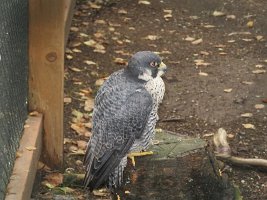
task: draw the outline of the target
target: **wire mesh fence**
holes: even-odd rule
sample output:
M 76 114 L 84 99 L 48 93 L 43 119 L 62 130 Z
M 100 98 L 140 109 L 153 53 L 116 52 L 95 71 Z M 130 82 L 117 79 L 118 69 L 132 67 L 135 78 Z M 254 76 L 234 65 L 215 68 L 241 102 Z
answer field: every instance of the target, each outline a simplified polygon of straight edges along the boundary
M 4 199 L 8 182 L 10 177 L 16 156 L 16 152 L 23 128 L 24 123 L 27 115 L 27 94 L 28 54 L 28 1 L 14 0 L 1 0 L 0 9 L 0 200 Z

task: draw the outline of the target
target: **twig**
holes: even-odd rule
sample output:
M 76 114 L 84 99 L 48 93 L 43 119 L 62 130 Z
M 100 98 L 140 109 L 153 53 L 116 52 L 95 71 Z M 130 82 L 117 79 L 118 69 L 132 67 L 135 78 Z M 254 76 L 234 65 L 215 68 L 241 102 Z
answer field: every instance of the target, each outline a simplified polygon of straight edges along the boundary
M 222 128 L 220 128 L 216 134 L 214 134 L 213 142 L 216 148 L 216 152 L 215 154 L 218 159 L 222 160 L 235 164 L 239 165 L 243 165 L 250 166 L 267 168 L 267 160 L 265 159 L 246 158 L 242 158 L 234 156 L 231 156 L 231 150 L 229 145 L 227 141 L 227 136 L 226 131 Z

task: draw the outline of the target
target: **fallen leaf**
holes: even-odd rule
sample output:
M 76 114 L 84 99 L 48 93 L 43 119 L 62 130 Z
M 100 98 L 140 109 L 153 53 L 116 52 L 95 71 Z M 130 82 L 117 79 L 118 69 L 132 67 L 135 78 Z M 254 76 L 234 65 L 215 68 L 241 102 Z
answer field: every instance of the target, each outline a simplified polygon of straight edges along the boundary
M 98 24 L 106 24 L 106 21 L 104 20 L 95 20 L 95 23 Z
M 244 113 L 240 115 L 242 116 L 240 117 L 248 118 L 253 116 L 253 114 L 251 113 Z
M 246 38 L 242 38 L 243 41 L 249 42 L 253 40 L 253 39 Z
M 68 97 L 64 97 L 64 103 L 71 103 L 72 102 L 72 98 Z
M 80 33 L 78 34 L 82 37 L 88 37 L 90 36 L 84 33 Z
M 75 163 L 77 166 L 82 166 L 83 164 L 84 163 L 80 160 L 76 160 Z
M 257 109 L 262 109 L 266 106 L 263 104 L 256 104 L 254 107 Z
M 252 28 L 254 26 L 254 22 L 252 21 L 248 21 L 246 25 L 247 25 L 248 28 Z
M 99 190 L 93 190 L 92 194 L 93 192 L 93 195 L 97 196 L 102 197 L 108 196 L 109 192 L 108 194 L 107 190 L 101 189 Z
M 141 0 L 137 2 L 139 3 L 137 4 L 150 5 L 151 3 L 149 1 Z
M 118 9 L 118 14 L 127 14 L 129 12 L 125 11 L 127 10 L 121 9 L 119 11 Z
M 27 124 L 26 125 L 25 123 L 24 128 L 29 128 L 31 126 Z
M 97 42 L 95 40 L 91 39 L 89 40 L 84 42 L 84 44 L 88 46 L 93 47 L 95 46 Z
M 200 54 L 203 55 L 209 55 L 209 52 L 204 51 L 200 51 Z
M 263 103 L 267 103 L 267 98 L 263 99 L 262 100 Z
M 232 88 L 227 88 L 229 89 L 224 89 L 224 92 L 228 93 L 232 92 Z
M 76 27 L 72 27 L 71 26 L 70 31 L 74 32 L 78 32 L 79 30 L 80 29 Z
M 78 148 L 84 150 L 85 150 L 87 146 L 87 142 L 82 140 L 78 140 L 77 143 Z
M 188 41 L 190 41 L 191 42 L 195 40 L 195 38 L 188 36 L 183 40 Z
M 102 49 L 94 49 L 93 52 L 99 53 L 103 54 L 106 53 L 106 50 Z
M 228 36 L 237 35 L 251 35 L 251 33 L 249 32 L 231 32 L 233 33 L 229 33 Z
M 21 151 L 17 151 L 16 154 L 16 158 L 20 158 L 23 154 L 23 152 Z
M 64 143 L 63 141 L 64 144 L 73 143 L 73 140 L 69 138 L 64 138 Z
M 200 70 L 199 75 L 202 76 L 208 76 L 208 73 L 202 72 Z
M 242 81 L 242 83 L 248 85 L 252 85 L 254 83 L 252 82 L 246 81 Z
M 69 69 L 74 72 L 80 72 L 83 71 L 78 68 L 74 67 L 70 67 Z
M 114 61 L 116 64 L 125 65 L 127 65 L 127 61 L 125 59 L 121 58 L 115 58 Z
M 199 59 L 195 60 L 194 61 L 196 66 L 207 66 L 211 65 L 211 63 L 207 63 L 203 61 L 205 60 Z
M 208 24 L 203 26 L 205 28 L 215 28 L 216 26 Z
M 168 9 L 163 9 L 163 12 L 170 14 L 172 14 L 172 10 Z
M 259 35 L 255 37 L 257 41 L 259 41 L 263 40 L 263 36 Z
M 105 36 L 103 32 L 98 32 L 94 33 L 94 36 L 99 39 L 100 38 L 104 38 Z
M 236 16 L 234 15 L 227 15 L 226 18 L 229 19 L 236 19 Z
M 103 78 L 96 80 L 95 85 L 98 86 L 98 87 L 103 85 L 105 81 L 105 79 Z
M 91 8 L 96 9 L 100 9 L 101 7 L 101 6 L 91 2 L 88 3 Z
M 70 42 L 69 45 L 71 47 L 77 47 L 81 45 L 81 42 L 73 41 L 75 42 Z
M 28 114 L 31 116 L 38 116 L 40 113 L 37 111 L 33 111 Z
M 76 124 L 77 123 L 72 123 L 71 125 L 71 129 L 72 129 L 77 133 L 79 134 L 77 135 L 84 135 L 84 136 L 89 134 L 90 136 L 90 134 L 86 132 L 89 132 L 82 123 Z
M 227 15 L 223 12 L 219 11 L 217 11 L 215 10 L 212 15 L 216 17 L 219 17 Z
M 248 123 L 246 124 L 242 124 L 244 128 L 249 129 L 255 129 L 255 126 L 252 124 Z
M 67 53 L 66 58 L 69 60 L 73 59 L 73 56 L 68 54 Z
M 145 39 L 152 40 L 153 41 L 158 39 L 159 37 L 156 35 L 147 35 L 147 36 L 143 38 Z
M 69 146 L 69 151 L 72 152 L 77 152 L 78 148 L 78 147 L 74 145 L 70 145 L 72 146 Z
M 88 98 L 85 102 L 84 110 L 90 112 L 93 110 L 94 106 L 94 99 L 90 98 Z
M 53 173 L 49 174 L 44 177 L 45 182 L 55 187 L 63 183 L 63 174 L 55 172 L 56 173 Z
M 261 68 L 265 67 L 261 64 L 258 64 L 254 66 L 257 68 Z
M 84 63 L 88 65 L 96 65 L 96 63 L 94 62 L 89 60 L 85 60 Z
M 260 69 L 256 70 L 253 70 L 252 73 L 255 74 L 261 74 L 266 73 L 266 70 Z
M 196 40 L 195 40 L 191 42 L 191 44 L 196 45 L 197 45 L 203 42 L 203 39 L 201 38 Z
M 80 53 L 83 52 L 79 49 L 75 48 L 71 50 L 76 53 Z
M 127 190 L 123 193 L 127 194 L 130 194 L 130 191 Z
M 231 134 L 227 134 L 227 137 L 230 138 L 234 138 L 235 135 L 230 133 Z
M 29 151 L 33 151 L 37 149 L 36 147 L 32 146 L 28 146 L 24 148 L 27 149 Z
M 172 14 L 168 13 L 170 14 L 166 14 L 163 16 L 166 21 L 167 21 L 171 20 L 169 19 L 172 18 Z
M 234 40 L 229 40 L 226 42 L 230 43 L 234 43 L 236 41 Z

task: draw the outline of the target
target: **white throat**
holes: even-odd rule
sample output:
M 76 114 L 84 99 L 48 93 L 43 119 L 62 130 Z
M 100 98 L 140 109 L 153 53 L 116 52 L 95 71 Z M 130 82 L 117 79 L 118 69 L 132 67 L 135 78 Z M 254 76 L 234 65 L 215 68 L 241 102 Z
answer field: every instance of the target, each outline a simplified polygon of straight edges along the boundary
M 138 78 L 139 79 L 146 81 L 149 81 L 153 79 L 152 74 L 152 72 L 151 71 L 146 69 L 144 73 L 139 75 Z

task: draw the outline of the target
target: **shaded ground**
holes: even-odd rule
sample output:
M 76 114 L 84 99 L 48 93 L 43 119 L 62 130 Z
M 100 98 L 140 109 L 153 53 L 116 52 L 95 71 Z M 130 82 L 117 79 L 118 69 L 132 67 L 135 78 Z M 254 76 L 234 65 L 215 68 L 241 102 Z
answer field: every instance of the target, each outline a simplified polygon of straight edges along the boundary
M 181 0 L 177 1 L 165 0 L 152 0 L 150 5 L 138 4 L 138 0 L 126 0 L 122 1 L 114 1 L 104 4 L 89 4 L 85 1 L 78 1 L 77 9 L 74 15 L 66 57 L 65 84 L 65 96 L 72 99 L 70 103 L 66 103 L 65 110 L 66 157 L 66 167 L 75 172 L 82 171 L 81 161 L 83 156 L 67 156 L 70 151 L 76 151 L 83 148 L 81 143 L 76 141 L 87 141 L 90 133 L 82 131 L 80 135 L 69 126 L 76 122 L 71 114 L 74 108 L 84 115 L 79 127 L 83 128 L 84 123 L 90 120 L 90 107 L 87 113 L 84 109 L 85 101 L 89 102 L 94 95 L 97 88 L 95 82 L 99 83 L 105 77 L 124 66 L 126 60 L 134 53 L 140 50 L 149 50 L 159 52 L 165 63 L 169 66 L 169 70 L 164 79 L 166 84 L 166 94 L 160 110 L 160 121 L 157 127 L 186 135 L 205 137 L 206 135 L 214 132 L 220 127 L 225 128 L 230 135 L 230 139 L 233 154 L 245 157 L 252 157 L 267 158 L 267 120 L 266 103 L 263 109 L 255 109 L 255 104 L 265 104 L 261 101 L 267 98 L 267 76 L 266 72 L 267 58 L 267 26 L 266 21 L 267 13 L 267 3 L 263 0 L 242 0 L 238 1 L 224 0 L 213 1 L 205 0 Z M 267 199 L 267 174 L 256 170 L 233 167 L 231 178 L 239 187 L 245 199 Z M 36 199 L 51 199 L 53 195 L 45 190 L 40 190 L 39 194 L 34 195 Z M 222 16 L 213 16 L 214 10 L 226 13 Z M 242 124 L 253 124 L 256 129 L 247 129 Z M 240 116 L 244 113 L 253 113 L 252 117 L 245 118 Z M 82 191 L 77 190 L 79 199 L 85 199 Z M 192 40 L 202 39 L 199 44 L 192 44 Z

